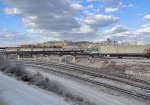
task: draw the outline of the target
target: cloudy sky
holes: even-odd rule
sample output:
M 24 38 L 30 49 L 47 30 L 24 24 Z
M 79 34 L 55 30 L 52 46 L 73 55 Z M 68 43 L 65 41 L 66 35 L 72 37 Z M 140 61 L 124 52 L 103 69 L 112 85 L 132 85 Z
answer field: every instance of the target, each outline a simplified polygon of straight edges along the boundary
M 67 40 L 78 41 L 82 40 L 93 41 L 102 41 L 108 38 L 119 41 L 128 41 L 132 42 L 140 40 L 144 41 L 146 44 L 150 42 L 150 5 L 149 7 L 150 1 L 148 0 L 0 0 L 0 46 L 10 46 L 19 44 L 30 43 L 43 42 L 53 40 Z

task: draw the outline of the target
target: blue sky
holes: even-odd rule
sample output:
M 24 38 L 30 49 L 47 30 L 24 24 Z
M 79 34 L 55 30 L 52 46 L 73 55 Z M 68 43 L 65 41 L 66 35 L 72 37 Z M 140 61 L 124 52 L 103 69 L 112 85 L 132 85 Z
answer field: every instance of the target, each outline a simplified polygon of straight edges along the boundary
M 68 40 L 77 41 L 81 40 L 94 41 L 102 41 L 108 39 L 106 38 L 111 38 L 118 41 L 126 41 L 133 42 L 141 40 L 146 44 L 150 43 L 150 5 L 149 7 L 150 1 L 148 0 L 43 0 L 0 0 L 0 46 L 10 46 L 19 44 L 43 42 L 51 40 Z

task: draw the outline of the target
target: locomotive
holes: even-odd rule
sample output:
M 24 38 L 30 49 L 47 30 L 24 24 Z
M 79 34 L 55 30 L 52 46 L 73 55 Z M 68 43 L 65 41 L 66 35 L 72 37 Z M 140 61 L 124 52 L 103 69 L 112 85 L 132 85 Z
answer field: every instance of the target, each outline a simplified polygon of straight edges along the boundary
M 144 49 L 144 54 L 149 55 L 150 55 L 150 48 L 146 48 L 148 49 Z

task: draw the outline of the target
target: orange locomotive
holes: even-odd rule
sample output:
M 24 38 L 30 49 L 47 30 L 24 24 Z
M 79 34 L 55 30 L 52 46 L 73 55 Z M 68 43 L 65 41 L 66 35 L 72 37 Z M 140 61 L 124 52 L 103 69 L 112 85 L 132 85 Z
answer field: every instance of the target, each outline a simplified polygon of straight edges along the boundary
M 144 53 L 146 54 L 150 54 L 150 48 L 146 48 L 148 49 L 144 49 Z

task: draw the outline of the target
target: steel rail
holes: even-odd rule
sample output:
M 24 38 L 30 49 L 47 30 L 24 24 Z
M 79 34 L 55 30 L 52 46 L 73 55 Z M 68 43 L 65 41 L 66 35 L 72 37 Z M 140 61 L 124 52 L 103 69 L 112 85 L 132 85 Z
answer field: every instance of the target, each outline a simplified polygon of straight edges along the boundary
M 65 75 L 71 77 L 75 78 L 88 82 L 96 85 L 105 87 L 110 89 L 124 93 L 132 96 L 138 97 L 143 99 L 150 100 L 150 96 L 140 93 L 135 92 L 121 88 L 114 86 L 110 85 L 97 81 L 93 80 L 83 77 L 70 73 L 58 70 L 49 68 L 44 66 L 39 65 L 25 64 L 28 66 L 36 67 L 44 69 L 47 69 L 53 72 L 54 72 Z
M 140 84 L 136 82 L 131 81 L 123 79 L 118 78 L 120 77 L 115 77 L 99 73 L 94 72 L 92 71 L 88 71 L 84 69 L 81 69 L 73 67 L 67 65 L 52 63 L 46 63 L 48 64 L 41 62 L 37 62 L 39 63 L 32 63 L 34 64 L 38 64 L 46 66 L 48 66 L 61 69 L 69 71 L 78 72 L 82 73 L 83 74 L 89 75 L 95 77 L 103 78 L 119 82 L 132 86 L 142 89 L 146 90 L 150 90 L 150 87 L 148 86 L 141 85 L 141 82 Z

